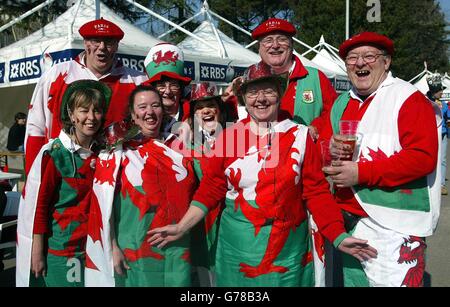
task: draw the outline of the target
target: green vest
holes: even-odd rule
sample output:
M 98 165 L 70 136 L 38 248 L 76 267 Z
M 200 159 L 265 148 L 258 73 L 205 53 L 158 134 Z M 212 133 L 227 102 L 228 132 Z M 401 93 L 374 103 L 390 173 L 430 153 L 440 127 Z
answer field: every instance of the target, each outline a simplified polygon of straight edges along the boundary
M 296 94 L 294 108 L 293 120 L 297 123 L 303 124 L 308 126 L 316 118 L 321 114 L 323 107 L 322 96 L 320 84 L 319 73 L 317 69 L 310 67 L 305 67 L 308 73 L 305 77 L 297 80 L 296 89 Z

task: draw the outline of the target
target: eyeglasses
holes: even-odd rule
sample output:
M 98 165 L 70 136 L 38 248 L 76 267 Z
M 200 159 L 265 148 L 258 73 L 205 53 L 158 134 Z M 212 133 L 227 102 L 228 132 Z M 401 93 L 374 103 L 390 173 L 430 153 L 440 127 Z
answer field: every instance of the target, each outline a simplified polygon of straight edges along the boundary
M 181 87 L 179 86 L 181 85 L 176 82 L 171 82 L 168 81 L 164 82 L 157 82 L 155 86 L 156 89 L 161 92 L 165 90 L 168 86 L 169 88 L 169 90 L 173 92 L 178 91 Z
M 98 47 L 101 43 L 102 41 L 106 47 L 112 47 L 118 43 L 119 42 L 115 39 L 109 38 L 99 39 L 101 38 L 92 38 L 87 40 L 95 47 Z
M 383 56 L 386 55 L 382 53 L 378 54 L 367 53 L 365 54 L 354 54 L 350 55 L 345 58 L 345 63 L 348 65 L 355 65 L 360 57 L 363 59 L 364 63 L 369 64 L 373 63 L 377 60 L 379 56 Z
M 274 43 L 276 41 L 278 45 L 282 46 L 286 46 L 290 45 L 290 38 L 289 38 L 286 36 L 279 36 L 277 37 L 267 37 L 261 40 L 260 43 L 261 44 L 265 47 L 267 48 L 272 46 Z
M 262 90 L 250 90 L 245 93 L 246 98 L 255 99 L 259 96 L 259 94 L 261 91 L 265 97 L 269 98 L 273 98 L 278 97 L 278 92 L 272 89 L 266 89 Z

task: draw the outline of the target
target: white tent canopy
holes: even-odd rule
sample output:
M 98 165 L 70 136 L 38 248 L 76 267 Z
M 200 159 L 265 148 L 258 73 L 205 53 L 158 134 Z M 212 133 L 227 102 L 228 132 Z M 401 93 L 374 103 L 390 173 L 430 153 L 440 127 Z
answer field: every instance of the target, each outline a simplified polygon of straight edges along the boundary
M 340 76 L 346 77 L 347 74 L 344 61 L 341 59 L 337 53 L 337 49 L 325 42 L 323 34 L 320 39 L 319 44 L 313 47 L 313 48 L 317 53 L 311 61 L 316 64 L 320 66 L 324 67 Z M 305 55 L 314 50 L 309 50 L 302 55 Z
M 84 49 L 83 40 L 77 30 L 85 23 L 95 19 L 96 9 L 95 0 L 78 0 L 73 6 L 52 22 L 29 36 L 0 50 L 0 88 L 36 83 L 45 68 L 55 63 L 72 59 Z M 221 58 L 213 54 L 193 52 L 189 49 L 183 50 L 185 54 L 185 73 L 194 80 L 203 81 L 225 82 L 228 65 L 233 65 L 237 71 L 243 70 L 251 64 L 258 61 L 258 56 L 242 47 L 241 54 L 246 54 L 246 58 L 240 59 L 238 49 L 239 45 L 221 33 L 229 51 L 235 58 Z M 151 47 L 162 41 L 146 33 L 124 20 L 100 1 L 100 16 L 115 23 L 124 31 L 125 35 L 119 44 L 118 55 L 125 65 L 144 72 L 144 59 Z M 252 54 L 255 60 L 251 60 Z
M 95 19 L 95 0 L 80 0 L 52 22 L 27 37 L 0 50 L 0 70 L 4 71 L 3 77 L 0 77 L 0 87 L 14 86 L 32 83 L 36 83 L 45 67 L 41 65 L 44 59 L 51 60 L 50 64 L 69 60 L 77 55 L 84 47 L 83 40 L 77 30 L 85 23 Z M 100 8 L 101 16 L 119 25 L 125 34 L 119 45 L 118 55 L 123 58 L 125 65 L 138 69 L 143 70 L 143 61 L 140 57 L 145 56 L 151 46 L 161 41 L 151 36 L 124 20 L 100 1 Z
M 413 85 L 422 93 L 425 94 L 428 92 L 429 88 L 426 80 L 432 73 L 427 70 L 426 70 L 421 73 L 421 77 L 417 78 L 415 83 L 414 81 Z M 411 81 L 410 82 L 411 84 Z
M 311 52 L 315 52 L 316 54 L 311 61 L 313 67 L 317 67 L 325 73 L 330 80 L 332 80 L 334 86 L 337 91 L 345 91 L 350 89 L 351 85 L 348 79 L 344 61 L 339 57 L 337 51 L 339 50 L 326 42 L 322 34 L 318 44 L 302 54 L 304 56 Z
M 215 26 L 210 20 L 205 20 L 192 32 L 215 47 L 214 49 L 192 37 L 188 37 L 178 44 L 178 45 L 183 51 L 185 55 L 198 55 L 208 57 L 215 57 L 219 56 L 218 51 L 223 45 L 225 52 L 225 59 L 228 59 L 234 63 L 246 66 L 256 63 L 260 61 L 259 55 L 245 48 L 219 30 L 215 28 Z M 218 41 L 213 30 L 217 31 L 220 41 Z

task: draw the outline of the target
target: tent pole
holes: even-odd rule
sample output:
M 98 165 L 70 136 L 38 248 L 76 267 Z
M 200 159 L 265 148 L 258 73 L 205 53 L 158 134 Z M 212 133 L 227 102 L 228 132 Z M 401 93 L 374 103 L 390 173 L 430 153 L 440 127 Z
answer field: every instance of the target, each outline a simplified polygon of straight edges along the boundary
M 176 28 L 186 34 L 198 40 L 213 49 L 218 49 L 214 46 L 201 38 L 200 37 L 181 27 L 169 20 L 160 15 L 132 0 L 124 0 L 126 1 L 140 9 L 155 17 L 172 26 Z
M 221 58 L 228 58 L 228 56 L 224 46 L 223 42 L 220 37 L 214 25 L 211 17 L 207 9 L 206 12 L 205 12 L 209 22 L 210 22 L 210 26 L 218 43 L 220 48 L 219 53 L 221 54 L 219 54 Z
M 179 24 L 178 24 L 180 27 L 186 24 L 195 18 L 199 16 L 202 12 L 200 12 L 191 17 Z M 165 36 L 176 30 L 176 28 L 172 27 L 171 29 L 160 35 L 157 37 L 160 39 Z
M 350 18 L 350 3 L 349 1 L 351 0 L 346 0 L 346 36 L 345 36 L 347 41 L 348 38 L 349 40 L 349 30 L 350 24 L 349 26 L 350 22 L 349 20 Z
M 1 32 L 13 25 L 19 22 L 30 15 L 44 7 L 50 4 L 56 0 L 46 0 L 46 1 L 37 6 L 31 10 L 25 13 L 20 16 L 15 18 L 10 22 L 0 27 L 0 32 Z
M 71 42 L 72 42 L 73 38 L 73 26 L 75 22 L 76 16 L 77 16 L 81 5 L 84 0 L 79 0 L 77 5 L 76 12 L 72 21 L 68 26 L 68 41 Z
M 219 19 L 230 25 L 246 34 L 250 36 L 251 36 L 251 33 L 240 27 L 229 21 L 221 16 L 210 10 L 208 10 L 209 13 Z
M 100 11 L 100 0 L 95 0 L 95 4 L 96 10 L 95 19 L 99 19 L 101 14 Z

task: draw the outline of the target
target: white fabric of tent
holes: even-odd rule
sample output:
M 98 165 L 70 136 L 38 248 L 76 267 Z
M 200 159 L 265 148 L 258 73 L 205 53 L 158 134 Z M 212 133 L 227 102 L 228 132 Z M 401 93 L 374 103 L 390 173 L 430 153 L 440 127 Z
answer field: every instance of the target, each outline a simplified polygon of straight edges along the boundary
M 217 48 L 214 49 L 194 38 L 189 36 L 177 45 L 183 50 L 185 55 L 199 56 L 207 58 L 215 58 L 220 57 L 219 51 L 221 47 L 214 33 L 213 28 L 215 26 L 210 20 L 204 20 L 192 33 L 196 35 Z M 249 66 L 260 61 L 259 55 L 245 48 L 216 28 L 219 37 L 223 44 L 226 54 L 224 58 L 232 62 L 236 65 Z
M 0 49 L 0 63 L 5 63 L 4 82 L 0 83 L 0 87 L 13 86 L 32 83 L 36 83 L 40 74 L 39 65 L 41 61 L 36 62 L 34 58 L 32 63 L 24 64 L 25 69 L 20 72 L 21 76 L 16 79 L 22 79 L 15 81 L 11 80 L 6 76 L 11 76 L 10 67 L 8 64 L 15 60 L 20 59 L 34 57 L 39 57 L 44 54 L 48 54 L 65 50 L 70 50 L 77 49 L 77 51 L 69 54 L 74 57 L 81 49 L 84 49 L 83 40 L 77 30 L 85 23 L 95 19 L 95 0 L 80 0 L 52 22 L 25 38 L 4 48 Z M 100 16 L 119 25 L 125 34 L 119 45 L 118 54 L 143 56 L 145 57 L 151 47 L 161 41 L 151 36 L 124 20 L 105 5 L 100 2 Z M 138 67 L 138 59 L 133 63 L 123 63 L 133 68 L 144 68 Z M 57 59 L 53 58 L 53 62 L 66 59 Z M 67 52 L 63 57 L 70 56 Z M 27 65 L 32 68 L 26 70 Z
M 442 83 L 445 88 L 450 91 L 450 75 L 449 77 L 447 73 L 446 72 L 443 78 Z
M 322 67 L 329 72 L 335 75 L 331 77 L 336 77 L 342 79 L 348 79 L 347 74 L 344 63 L 337 53 L 337 49 L 326 42 L 322 34 L 318 44 L 306 52 L 302 54 L 304 56 L 311 52 L 315 52 L 316 54 L 311 60 L 311 62 L 320 67 Z
M 421 93 L 425 94 L 427 93 L 429 89 L 426 79 L 430 74 L 429 73 L 425 73 L 418 81 L 413 84 Z
M 324 66 L 318 64 L 308 59 L 294 50 L 294 54 L 298 57 L 299 57 L 303 65 L 306 66 L 312 67 L 321 70 L 328 78 L 332 78 L 336 77 L 336 73 Z
M 345 70 L 339 63 L 335 57 L 325 49 L 321 49 L 319 52 L 311 61 L 312 62 L 333 72 L 338 76 L 347 77 L 347 74 Z

